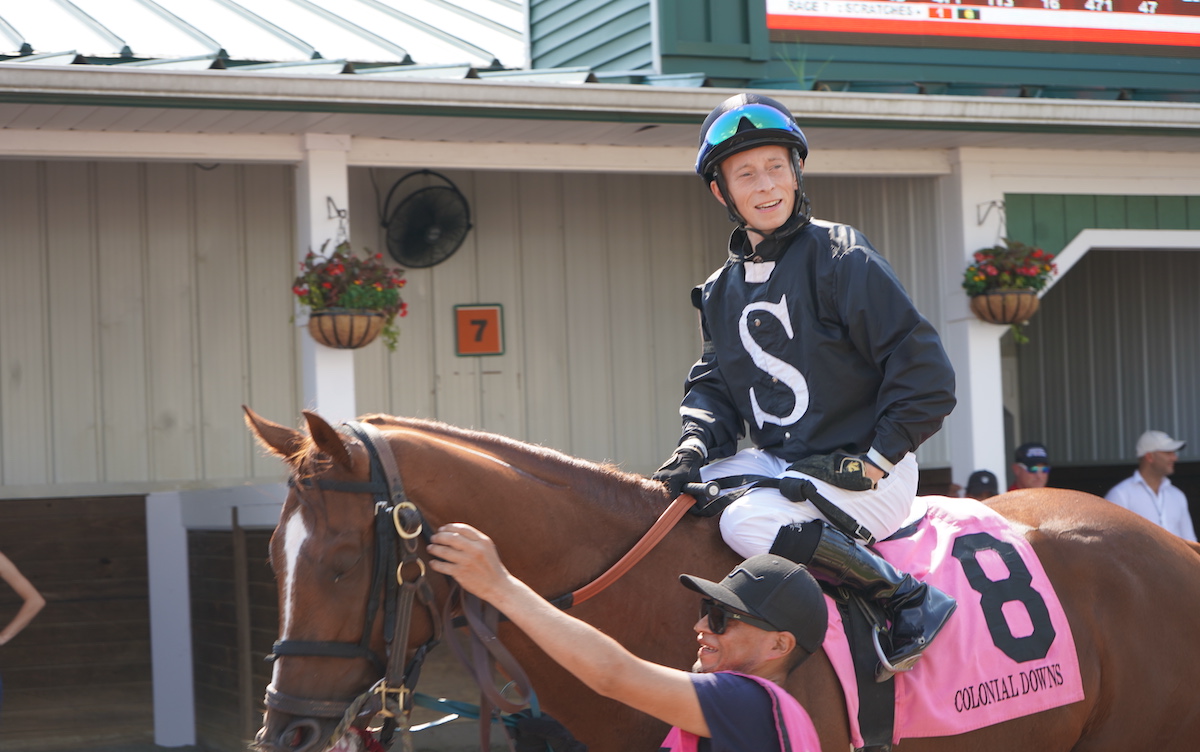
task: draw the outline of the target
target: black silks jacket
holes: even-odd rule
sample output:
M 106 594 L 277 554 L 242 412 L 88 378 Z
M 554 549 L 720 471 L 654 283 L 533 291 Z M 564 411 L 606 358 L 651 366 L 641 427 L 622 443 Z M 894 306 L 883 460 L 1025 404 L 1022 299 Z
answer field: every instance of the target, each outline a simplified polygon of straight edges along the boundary
M 709 461 L 733 454 L 747 424 L 753 444 L 792 463 L 806 456 L 840 449 L 861 455 L 873 447 L 893 464 L 937 432 L 955 404 L 955 374 L 935 329 L 916 309 L 886 260 L 853 227 L 815 220 L 779 243 L 764 239 L 753 258 L 742 255 L 751 249 L 742 230 L 735 231 L 730 242 L 730 259 L 693 293 L 693 304 L 700 310 L 704 352 L 688 375 L 680 411 L 683 418 L 683 438 L 696 437 L 707 447 Z

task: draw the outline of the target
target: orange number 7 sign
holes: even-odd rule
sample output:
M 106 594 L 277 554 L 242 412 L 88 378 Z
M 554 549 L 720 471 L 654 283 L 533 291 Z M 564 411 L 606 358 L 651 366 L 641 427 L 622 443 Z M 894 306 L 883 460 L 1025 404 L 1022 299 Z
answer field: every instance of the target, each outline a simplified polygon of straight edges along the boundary
M 498 304 L 482 304 L 478 305 L 459 305 L 454 307 L 455 315 L 456 351 L 459 356 L 501 355 L 505 352 L 502 323 L 502 306 Z

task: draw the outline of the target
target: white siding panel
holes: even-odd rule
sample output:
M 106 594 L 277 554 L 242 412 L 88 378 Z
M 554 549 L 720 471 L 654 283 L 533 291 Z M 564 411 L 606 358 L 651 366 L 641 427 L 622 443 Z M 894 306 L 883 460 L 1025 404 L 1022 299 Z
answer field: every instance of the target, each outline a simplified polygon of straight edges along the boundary
M 479 375 L 480 365 L 478 357 L 460 357 L 456 355 L 456 331 L 453 310 L 455 305 L 477 302 L 477 232 L 471 232 L 453 256 L 428 270 L 432 287 L 434 354 L 438 377 L 436 392 L 438 418 L 454 424 L 469 427 L 478 427 L 480 423 L 480 392 Z M 474 189 L 472 176 L 454 173 L 447 175 L 458 187 L 470 205 L 475 203 L 473 199 Z
M 198 354 L 194 258 L 194 221 L 191 165 L 152 163 L 145 166 L 146 230 L 148 252 L 146 262 L 146 333 L 149 358 L 149 434 L 150 479 L 168 481 L 202 478 L 200 468 Z
M 398 415 L 427 418 L 437 417 L 436 394 L 437 373 L 433 350 L 432 269 L 408 269 L 405 275 L 407 282 L 402 291 L 402 299 L 409 304 L 409 315 L 396 319 L 400 335 L 397 351 L 390 352 L 382 346 L 359 349 L 355 354 L 356 398 L 359 413 L 381 412 Z M 388 263 L 394 263 L 388 255 L 384 229 L 381 224 L 381 204 L 394 184 L 408 174 L 409 170 L 373 170 L 355 169 L 350 171 L 350 225 L 351 241 L 356 251 L 368 250 L 384 254 Z M 420 178 L 414 177 L 403 184 L 392 201 L 388 211 L 394 210 L 401 199 L 419 187 Z
M 565 248 L 569 241 L 564 232 L 564 179 L 559 175 L 530 173 L 519 176 L 521 247 L 521 263 L 523 278 L 523 318 L 519 321 L 525 340 L 526 407 L 527 440 L 565 450 L 570 450 L 570 423 L 567 308 L 570 297 L 565 287 Z
M 381 198 L 374 184 L 386 191 L 399 176 L 380 170 L 351 169 L 349 173 L 349 231 L 352 247 L 356 253 L 383 253 L 388 264 L 394 263 L 388 258 L 381 227 L 378 204 Z M 390 385 L 393 364 L 386 347 L 364 347 L 355 352 L 355 393 L 357 409 L 360 414 L 372 413 L 411 414 L 397 411 L 390 401 Z M 412 317 L 396 319 L 402 333 L 399 349 L 405 359 L 397 359 L 396 365 L 403 363 L 414 355 L 412 337 L 407 326 Z M 412 289 L 410 275 L 409 286 L 402 291 L 403 300 L 409 300 Z M 303 327 L 297 327 L 297 337 L 309 337 Z M 293 262 L 292 271 L 296 270 L 297 264 Z
M 606 251 L 605 203 L 602 189 L 602 175 L 570 174 L 563 177 L 563 194 L 564 236 L 566 240 L 565 267 L 567 342 L 571 440 L 568 452 L 597 461 L 613 458 L 613 411 L 611 333 L 609 318 L 609 264 Z
M 241 169 L 231 165 L 219 165 L 214 169 L 194 168 L 192 177 L 195 185 L 196 219 L 196 268 L 201 375 L 200 386 L 202 425 L 203 472 L 207 478 L 246 477 L 249 469 L 249 435 L 238 414 L 239 407 L 248 398 L 247 382 L 244 258 L 239 229 L 245 197 L 241 185 Z
M 385 412 L 401 415 L 428 418 L 437 418 L 437 397 L 438 375 L 433 351 L 435 346 L 433 323 L 436 315 L 433 305 L 432 284 L 432 270 L 428 269 L 407 270 L 403 298 L 409 305 L 409 314 L 398 321 L 400 336 L 398 350 L 387 357 L 388 371 L 386 385 L 388 398 Z M 374 409 L 372 405 L 360 403 L 360 408 Z M 368 357 L 365 353 L 357 357 Z
M 102 406 L 102 435 L 103 479 L 110 482 L 139 481 L 148 476 L 147 377 L 144 282 L 145 262 L 144 186 L 142 168 L 136 163 L 112 162 L 96 164 L 96 221 L 98 313 L 99 317 L 99 382 Z
M 290 291 L 295 276 L 295 226 L 292 172 L 275 166 L 248 165 L 242 167 L 245 203 L 244 239 L 246 272 L 246 317 L 243 327 L 247 335 L 248 401 L 260 415 L 278 416 L 283 421 L 291 418 L 298 400 L 299 389 L 292 364 L 298 357 L 290 319 L 294 297 Z M 273 477 L 281 474 L 283 469 L 277 459 L 256 451 L 250 451 L 254 464 L 252 476 Z M 242 426 L 240 405 L 233 404 L 223 418 Z
M 645 199 L 649 202 L 643 228 L 647 239 L 645 251 L 649 286 L 647 293 L 652 308 L 644 329 L 649 340 L 650 354 L 645 360 L 652 382 L 650 393 L 652 404 L 647 416 L 652 420 L 646 432 L 651 445 L 644 453 L 619 456 L 625 468 L 636 472 L 651 473 L 677 445 L 681 430 L 678 409 L 686 373 L 700 352 L 698 315 L 689 303 L 690 287 L 702 281 L 709 265 L 703 249 L 711 245 L 705 242 L 700 201 L 713 199 L 687 190 L 676 177 L 649 177 L 644 180 Z M 700 183 L 688 180 L 694 189 Z
M 48 273 L 51 288 L 49 346 L 50 351 L 51 419 L 54 477 L 57 482 L 82 483 L 101 481 L 100 454 L 100 433 L 101 411 L 98 396 L 99 382 L 96 331 L 95 165 L 78 162 L 47 162 L 46 167 L 46 225 Z
M 655 411 L 654 364 L 656 357 L 653 338 L 654 286 L 650 271 L 652 247 L 647 227 L 662 214 L 649 204 L 648 178 L 637 176 L 608 176 L 603 179 L 604 201 L 609 221 L 600 218 L 606 228 L 608 300 L 611 358 L 607 367 L 612 383 L 612 415 L 614 442 L 611 457 L 632 470 L 631 459 L 656 456 L 667 451 L 667 446 L 657 443 L 653 428 Z M 678 224 L 681 218 L 676 215 L 671 224 Z
M 0 260 L 5 271 L 0 276 L 0 485 L 31 485 L 49 482 L 51 449 L 48 352 L 45 346 L 48 331 L 46 266 L 47 260 L 41 199 L 44 194 L 44 172 L 39 163 L 28 161 L 0 162 Z
M 525 414 L 521 365 L 524 353 L 524 338 L 516 326 L 522 315 L 521 269 L 519 256 L 520 226 L 517 221 L 518 214 L 517 178 L 513 173 L 479 172 L 475 179 L 475 200 L 471 203 L 473 220 L 479 229 L 472 231 L 477 247 L 478 285 L 478 303 L 498 303 L 502 305 L 505 351 L 503 355 L 478 358 L 481 377 L 481 427 L 508 436 L 525 436 Z

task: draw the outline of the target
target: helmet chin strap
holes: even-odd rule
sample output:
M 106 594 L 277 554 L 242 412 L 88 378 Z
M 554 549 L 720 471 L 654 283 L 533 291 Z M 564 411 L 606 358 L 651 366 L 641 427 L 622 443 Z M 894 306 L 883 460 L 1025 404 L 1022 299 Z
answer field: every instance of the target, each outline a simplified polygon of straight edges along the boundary
M 804 193 L 802 172 L 799 162 L 799 151 L 792 147 L 792 168 L 797 183 L 792 216 L 772 232 L 764 232 L 753 227 L 741 216 L 728 192 L 723 172 L 718 164 L 715 172 L 718 188 L 724 200 L 730 220 L 737 224 L 742 231 L 753 232 L 766 240 L 777 240 L 785 238 L 799 230 L 811 220 L 811 202 Z

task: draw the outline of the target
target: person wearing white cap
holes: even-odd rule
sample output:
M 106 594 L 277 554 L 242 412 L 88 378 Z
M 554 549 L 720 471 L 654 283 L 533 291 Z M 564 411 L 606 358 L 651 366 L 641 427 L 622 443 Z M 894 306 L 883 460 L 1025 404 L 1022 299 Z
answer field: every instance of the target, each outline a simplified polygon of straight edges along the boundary
M 1173 474 L 1178 452 L 1186 446 L 1186 442 L 1174 439 L 1164 432 L 1156 430 L 1147 430 L 1138 440 L 1136 447 L 1139 463 L 1138 468 L 1131 477 L 1114 486 L 1106 495 L 1107 500 L 1136 513 L 1187 540 L 1196 541 L 1196 536 L 1185 494 L 1171 483 L 1168 476 Z

